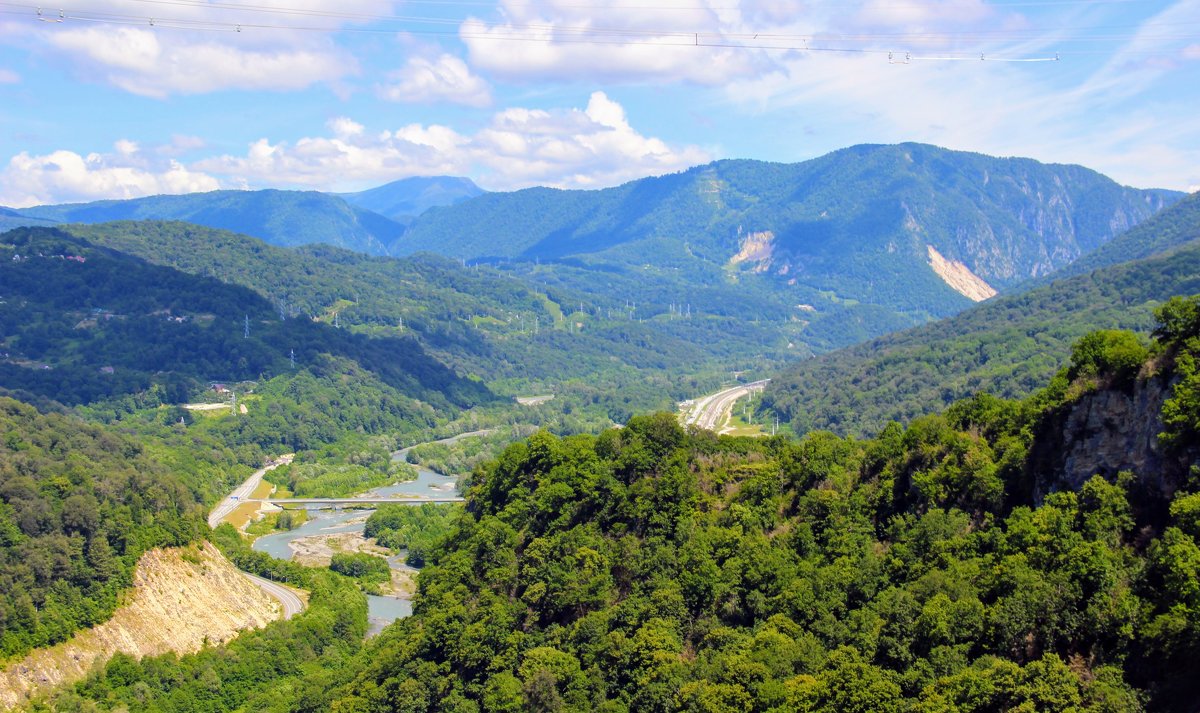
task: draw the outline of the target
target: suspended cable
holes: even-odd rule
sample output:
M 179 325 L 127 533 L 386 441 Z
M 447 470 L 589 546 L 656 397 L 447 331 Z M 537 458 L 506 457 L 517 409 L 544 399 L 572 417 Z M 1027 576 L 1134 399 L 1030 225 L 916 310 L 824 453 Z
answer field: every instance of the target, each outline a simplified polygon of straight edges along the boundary
M 472 30 L 460 20 L 399 15 L 372 15 L 277 7 L 249 3 L 213 2 L 198 0 L 128 0 L 135 3 L 389 24 L 393 27 L 333 27 L 307 24 L 231 21 L 222 19 L 147 16 L 102 11 L 70 11 L 57 9 L 57 16 L 48 16 L 40 6 L 0 1 L 0 7 L 21 8 L 34 14 L 39 21 L 61 23 L 67 20 L 127 26 L 149 26 L 193 31 L 243 32 L 243 30 L 299 31 L 298 32 L 392 34 L 398 31 L 416 35 L 452 37 L 466 40 L 615 46 L 689 46 L 721 49 L 888 55 L 889 63 L 907 63 L 910 61 L 1050 62 L 1059 61 L 1061 54 L 1088 54 L 1087 52 L 1057 53 L 1053 56 L 1011 56 L 1003 52 L 952 53 L 948 55 L 911 55 L 908 51 L 903 62 L 895 62 L 893 51 L 869 46 L 841 46 L 902 41 L 913 43 L 1017 41 L 1021 39 L 1039 39 L 1031 32 L 977 31 L 972 33 L 859 33 L 859 34 L 706 33 L 703 32 L 600 28 L 551 24 L 488 26 L 484 32 Z M 1061 45 L 1129 39 L 1129 35 L 1101 35 L 1088 37 L 1059 37 L 1054 40 Z M 1194 35 L 1137 35 L 1138 39 L 1148 41 L 1194 40 Z M 0 11 L 7 15 L 22 15 L 14 10 Z M 1134 54 L 1157 54 L 1153 52 L 1133 52 Z

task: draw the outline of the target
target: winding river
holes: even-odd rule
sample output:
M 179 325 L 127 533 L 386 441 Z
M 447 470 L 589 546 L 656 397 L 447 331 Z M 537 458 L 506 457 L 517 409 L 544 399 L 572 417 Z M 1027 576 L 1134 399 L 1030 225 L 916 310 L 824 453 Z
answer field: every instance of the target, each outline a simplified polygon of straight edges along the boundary
M 358 509 L 354 510 L 309 510 L 309 520 L 294 530 L 266 535 L 255 540 L 252 546 L 254 550 L 266 553 L 279 559 L 289 560 L 293 558 L 292 542 L 308 536 L 355 532 L 361 533 L 365 526 L 365 519 L 374 510 Z M 360 495 L 372 497 L 384 497 L 394 495 L 426 497 L 443 497 L 454 492 L 458 481 L 457 476 L 446 476 L 420 466 L 413 466 L 417 471 L 417 479 L 374 489 Z M 412 603 L 409 599 L 393 596 L 368 596 L 369 636 L 375 635 L 392 621 L 412 614 Z M 387 558 L 392 569 L 408 569 L 402 554 Z M 433 443 L 451 443 L 465 437 L 485 434 L 490 431 L 478 431 L 440 440 Z M 393 460 L 404 460 L 413 446 L 393 453 Z

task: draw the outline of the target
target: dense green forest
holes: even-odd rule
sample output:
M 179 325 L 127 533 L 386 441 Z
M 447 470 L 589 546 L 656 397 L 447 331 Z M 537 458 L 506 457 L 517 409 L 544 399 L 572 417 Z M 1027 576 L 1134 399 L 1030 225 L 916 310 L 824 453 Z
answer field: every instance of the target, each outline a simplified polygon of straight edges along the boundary
M 789 348 L 787 334 L 798 335 L 802 325 L 786 321 L 788 309 L 777 303 L 765 309 L 749 297 L 723 298 L 716 291 L 701 314 L 702 289 L 691 291 L 697 303 L 690 316 L 669 311 L 671 299 L 684 311 L 688 295 L 664 289 L 653 296 L 662 306 L 648 307 L 621 295 L 639 293 L 631 284 L 645 281 L 614 277 L 611 284 L 590 285 L 586 293 L 563 287 L 553 273 L 528 275 L 525 282 L 484 265 L 464 269 L 459 263 L 427 254 L 401 260 L 371 257 L 322 245 L 287 250 L 244 236 L 183 223 L 120 222 L 100 225 L 64 227 L 87 241 L 191 274 L 228 281 L 253 290 L 294 322 L 313 317 L 326 326 L 334 322 L 361 337 L 415 337 L 425 351 L 461 374 L 485 379 L 495 392 L 508 395 L 557 393 L 553 411 L 595 422 L 603 418 L 620 423 L 636 412 L 660 408 L 718 386 L 730 370 L 761 369 L 810 352 L 798 344 Z
M 327 570 L 308 568 L 251 551 L 230 526 L 224 524 L 212 537 L 226 555 L 242 569 L 305 589 L 310 593 L 307 610 L 292 619 L 275 622 L 260 630 L 247 631 L 223 647 L 207 647 L 194 654 L 148 657 L 138 660 L 120 653 L 79 685 L 59 692 L 50 705 L 34 704 L 33 710 L 81 711 L 102 710 L 209 712 L 236 710 L 273 711 L 315 711 L 328 709 L 315 703 L 325 697 L 322 688 L 339 679 L 339 672 L 359 649 L 367 627 L 366 602 L 354 581 Z
M 1164 309 L 1153 371 L 1131 376 L 1128 357 L 1148 354 L 1127 332 L 1109 332 L 1079 343 L 1070 368 L 1050 388 L 1023 402 L 981 396 L 865 442 L 816 433 L 803 441 L 730 439 L 682 431 L 670 415 L 640 417 L 600 436 L 559 439 L 542 434 L 512 447 L 476 476 L 466 513 L 423 570 L 415 616 L 390 628 L 370 648 L 365 669 L 329 701 L 345 710 L 672 710 L 725 711 L 1190 710 L 1198 692 L 1193 663 L 1200 632 L 1198 509 L 1200 484 L 1186 468 L 1200 453 L 1194 360 L 1200 349 L 1200 310 L 1193 299 Z M 1079 491 L 1052 491 L 1032 498 L 1036 483 L 1054 479 L 1026 457 L 1047 434 L 1038 427 L 1087 392 L 1133 388 L 1130 381 L 1172 391 L 1164 410 L 1171 460 L 1162 472 L 1090 478 Z M 1148 501 L 1149 480 L 1173 477 L 1169 508 Z
M 399 335 L 373 338 L 306 319 L 281 319 L 269 302 L 248 289 L 158 266 L 54 229 L 10 230 L 0 248 L 0 270 L 5 284 L 0 320 L 7 355 L 0 361 L 0 377 L 4 386 L 69 404 L 86 403 L 143 392 L 155 384 L 163 390 L 164 403 L 178 403 L 209 381 L 230 382 L 268 378 L 302 367 L 323 368 L 330 357 L 350 360 L 403 395 L 443 407 L 469 405 L 489 398 L 483 385 L 460 377 L 424 351 L 417 341 Z
M 266 649 L 266 662 L 243 657 L 245 642 L 180 660 L 116 661 L 53 701 L 69 709 L 187 710 L 490 711 L 1188 711 L 1200 693 L 1193 662 L 1200 651 L 1200 483 L 1192 466 L 1200 457 L 1200 302 L 1199 297 L 1171 300 L 1156 312 L 1156 342 L 1148 345 L 1127 330 L 1100 331 L 1074 344 L 1069 364 L 1044 389 L 1019 402 L 980 395 L 866 441 L 815 432 L 802 440 L 733 438 L 682 429 L 672 414 L 641 416 L 597 436 L 533 435 L 475 472 L 465 508 L 456 514 L 389 511 L 375 517 L 374 533 L 412 543 L 414 532 L 443 532 L 427 547 L 414 616 L 397 622 L 356 652 L 304 655 L 299 666 Z M 1162 432 L 1156 442 L 1138 446 L 1157 456 L 1152 469 L 1084 476 L 1076 489 L 1066 487 L 1064 441 L 1094 444 L 1129 427 Z M 1120 401 L 1163 405 L 1129 412 L 1135 422 L 1063 432 L 1074 410 Z M 289 565 L 243 554 L 247 565 L 290 572 Z M 202 667 L 237 686 L 223 690 Z M 196 702 L 207 680 L 210 702 Z
M 198 224 L 255 235 L 276 244 L 290 246 L 324 243 L 380 254 L 404 232 L 402 225 L 372 211 L 357 207 L 338 196 L 317 191 L 269 190 L 229 190 L 179 195 L 159 195 L 123 200 L 108 200 L 89 203 L 38 206 L 18 211 L 22 216 L 33 218 L 39 225 L 44 221 L 63 223 L 92 223 L 119 220 L 184 220 Z
M 598 191 L 564 191 L 545 188 L 487 194 L 453 206 L 431 209 L 416 219 L 392 252 L 406 254 L 421 250 L 494 261 L 519 274 L 550 274 L 565 284 L 591 293 L 609 280 L 630 298 L 665 311 L 670 301 L 688 300 L 710 312 L 727 300 L 754 300 L 760 313 L 774 305 L 799 320 L 810 318 L 794 308 L 806 303 L 822 316 L 839 309 L 852 319 L 881 321 L 866 336 L 879 335 L 890 321 L 912 324 L 956 313 L 970 304 L 930 270 L 927 245 L 962 263 L 1000 290 L 1065 265 L 1182 196 L 1171 191 L 1135 191 L 1082 167 L 1046 165 L 1026 159 L 1003 159 L 912 143 L 855 146 L 797 164 L 728 160 Z M 773 236 L 756 256 L 735 265 L 731 261 L 750 235 Z M 834 347 L 854 343 L 848 338 L 831 343 Z
M 1021 294 L 996 298 L 954 317 L 801 362 L 775 376 L 763 395 L 763 407 L 776 413 L 798 433 L 827 428 L 843 434 L 875 434 L 891 420 L 905 422 L 982 390 L 1010 398 L 1025 395 L 1044 384 L 1068 359 L 1072 343 L 1093 328 L 1121 328 L 1147 332 L 1153 324 L 1152 308 L 1172 295 L 1200 292 L 1200 243 L 1168 244 L 1168 254 L 1104 268 L 1051 283 Z M 1184 239 L 1200 233 L 1200 215 L 1190 199 L 1150 220 Z M 1184 223 L 1189 230 L 1171 228 Z
M 205 528 L 195 491 L 224 480 L 226 471 L 235 469 L 232 454 L 217 448 L 197 453 L 191 458 L 172 458 L 169 467 L 138 441 L 61 414 L 43 414 L 12 399 L 0 398 L 0 559 L 0 662 L 6 662 L 34 648 L 61 642 L 77 630 L 105 621 L 117 606 L 121 592 L 131 586 L 134 566 L 148 548 L 185 544 L 201 536 Z
M 364 536 L 376 539 L 377 543 L 397 551 L 406 551 L 406 563 L 417 568 L 424 566 L 429 552 L 450 532 L 462 509 L 459 504 L 436 504 L 428 503 L 417 506 L 393 505 L 382 506 L 369 517 L 364 530 Z

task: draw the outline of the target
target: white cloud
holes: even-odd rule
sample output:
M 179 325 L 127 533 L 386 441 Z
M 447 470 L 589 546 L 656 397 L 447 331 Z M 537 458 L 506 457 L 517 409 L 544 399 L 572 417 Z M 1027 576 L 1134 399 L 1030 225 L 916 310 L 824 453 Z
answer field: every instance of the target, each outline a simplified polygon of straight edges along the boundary
M 416 175 L 446 174 L 471 175 L 490 189 L 511 189 L 536 185 L 567 187 L 592 187 L 612 185 L 643 176 L 670 172 L 708 161 L 710 156 L 696 146 L 673 147 L 660 139 L 643 135 L 629 125 L 622 107 L 601 92 L 594 92 L 585 109 L 541 110 L 510 108 L 496 113 L 488 124 L 473 135 L 464 135 L 446 126 L 414 124 L 374 134 L 347 118 L 330 121 L 331 137 L 308 137 L 291 144 L 262 139 L 252 144 L 245 156 L 220 156 L 198 162 L 193 168 L 207 173 L 242 178 L 251 184 L 270 185 L 286 184 L 338 189 Z
M 411 57 L 402 68 L 390 74 L 387 82 L 376 87 L 380 98 L 398 102 L 427 103 L 447 102 L 476 107 L 484 107 L 491 104 L 491 92 L 487 82 L 472 73 L 464 61 L 452 55 L 443 54 L 435 60 L 419 57 Z
M 559 0 L 531 3 L 521 0 L 501 0 L 502 21 L 490 22 L 470 17 L 460 25 L 459 36 L 468 49 L 472 66 L 510 80 L 678 82 L 715 86 L 759 78 L 781 70 L 788 58 L 807 47 L 850 50 L 948 46 L 959 35 L 985 37 L 1000 30 L 1013 30 L 1024 25 L 1023 16 L 999 9 L 985 0 L 868 0 L 852 3 L 816 3 L 791 0 L 744 2 L 737 0 L 661 0 L 646 8 L 633 4 L 616 7 Z M 981 46 L 976 38 L 969 49 L 976 52 Z
M 761 51 L 696 44 L 722 45 L 725 34 L 747 31 L 736 2 L 713 1 L 714 9 L 699 7 L 695 0 L 662 0 L 647 8 L 624 5 L 618 9 L 557 0 L 533 4 L 518 0 L 500 2 L 506 21 L 493 24 L 471 17 L 460 26 L 459 37 L 468 48 L 471 65 L 505 78 L 518 80 L 605 81 L 682 81 L 711 86 L 758 73 L 772 66 L 769 56 Z M 793 2 L 777 2 L 755 17 L 771 17 Z
M 11 70 L 0 68 L 0 84 L 12 84 L 19 83 L 21 79 L 20 75 Z
M 1112 49 L 1110 59 L 1095 61 L 1064 51 L 1062 62 L 1016 63 L 985 61 L 914 61 L 907 65 L 890 65 L 881 54 L 800 53 L 781 60 L 775 72 L 726 86 L 726 102 L 757 118 L 793 114 L 816 134 L 780 136 L 778 159 L 806 158 L 853 143 L 919 141 L 995 155 L 1030 156 L 1043 161 L 1084 164 L 1131 186 L 1181 188 L 1195 182 L 1200 158 L 1200 124 L 1193 121 L 1195 64 L 1187 63 L 1188 45 L 1182 41 L 1170 46 L 1154 40 L 1165 27 L 1200 23 L 1200 1 L 1186 0 L 1146 19 L 1128 41 Z M 988 57 L 1055 56 L 1054 33 L 1043 36 L 1025 28 L 1013 34 L 1022 44 L 1008 47 L 989 42 Z M 971 0 L 963 0 L 957 21 L 971 22 Z M 914 48 L 913 58 L 957 54 L 953 49 L 941 53 Z M 1018 27 L 1023 18 L 1009 17 L 991 20 Z M 935 22 L 937 18 L 911 16 L 911 23 Z
M 23 152 L 12 157 L 0 175 L 0 204 L 19 208 L 41 204 L 117 198 L 132 198 L 156 194 L 175 194 L 215 190 L 221 186 L 213 176 L 193 171 L 173 160 L 159 166 L 152 166 L 131 141 L 117 141 L 117 153 L 104 155 L 93 153 L 86 156 L 63 150 L 36 156 Z
M 207 39 L 195 39 L 178 32 L 124 27 L 88 27 L 61 31 L 49 36 L 53 45 L 76 59 L 100 79 L 132 93 L 152 97 L 163 97 L 173 94 L 194 94 L 226 89 L 271 90 L 301 89 L 317 83 L 334 81 L 357 71 L 356 61 L 329 45 L 307 48 L 273 47 L 245 49 Z

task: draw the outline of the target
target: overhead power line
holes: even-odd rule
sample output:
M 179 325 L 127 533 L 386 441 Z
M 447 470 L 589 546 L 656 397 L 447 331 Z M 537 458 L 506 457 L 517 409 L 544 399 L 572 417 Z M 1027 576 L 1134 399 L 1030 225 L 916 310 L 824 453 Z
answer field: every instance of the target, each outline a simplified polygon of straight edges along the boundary
M 32 15 L 41 22 L 66 23 L 73 21 L 124 26 L 142 26 L 197 31 L 238 32 L 254 30 L 362 34 L 406 34 L 451 37 L 479 41 L 636 46 L 691 47 L 770 51 L 792 51 L 886 55 L 893 64 L 926 61 L 1046 62 L 1058 60 L 1061 55 L 1099 54 L 1085 49 L 1064 49 L 1051 56 L 1031 56 L 995 51 L 967 50 L 921 55 L 906 50 L 903 62 L 886 45 L 954 45 L 1028 41 L 1041 38 L 1043 30 L 977 30 L 960 33 L 938 32 L 883 32 L 790 34 L 780 33 L 720 32 L 604 27 L 540 23 L 485 25 L 480 31 L 460 19 L 411 15 L 387 15 L 330 11 L 236 2 L 206 2 L 202 0 L 127 0 L 142 5 L 179 9 L 190 8 L 222 13 L 227 17 L 181 17 L 169 12 L 159 15 L 42 7 L 28 4 L 0 1 L 0 15 Z M 1100 28 L 1058 29 L 1056 41 L 1061 48 L 1139 38 L 1143 41 L 1196 41 L 1198 33 L 1186 32 L 1179 26 L 1197 23 L 1173 23 L 1170 30 L 1155 36 L 1143 34 L 1146 24 L 1116 32 L 1096 33 Z M 323 19 L 371 26 L 322 25 L 309 22 L 279 22 L 253 19 L 255 14 L 279 18 Z M 486 5 L 459 0 L 415 0 L 408 5 Z M 1073 0 L 1031 0 L 1001 6 L 1078 4 Z M 230 19 L 231 13 L 247 13 L 246 18 Z M 1153 50 L 1133 54 L 1162 54 Z M 1133 0 L 1105 0 L 1116 4 Z

